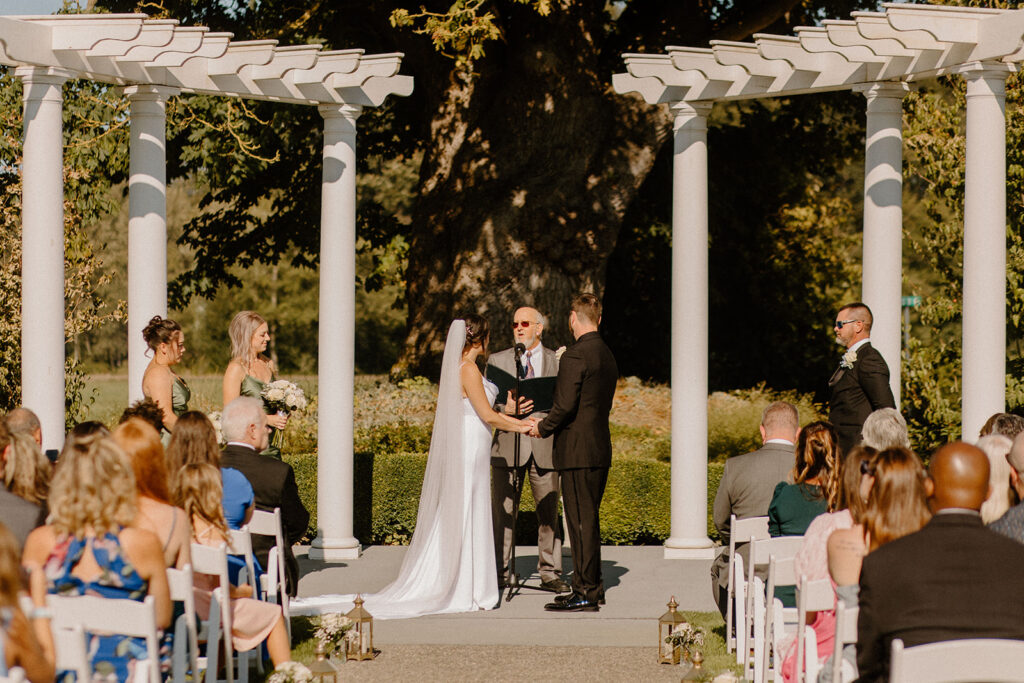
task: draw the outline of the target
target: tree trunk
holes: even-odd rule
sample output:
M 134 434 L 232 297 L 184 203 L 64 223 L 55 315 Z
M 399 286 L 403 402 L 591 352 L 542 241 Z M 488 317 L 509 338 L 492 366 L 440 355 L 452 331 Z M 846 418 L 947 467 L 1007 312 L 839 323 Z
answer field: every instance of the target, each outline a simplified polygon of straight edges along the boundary
M 588 290 L 602 297 L 605 269 L 627 207 L 653 164 L 657 150 L 670 131 L 667 111 L 611 91 L 609 74 L 586 22 L 602 20 L 600 14 L 577 8 L 555 14 L 546 21 L 518 22 L 510 15 L 505 44 L 491 48 L 471 79 L 453 79 L 444 93 L 421 172 L 421 197 L 414 213 L 407 277 L 408 327 L 404 350 L 391 374 L 397 377 L 420 373 L 435 378 L 450 320 L 472 312 L 486 316 L 492 327 L 491 351 L 511 345 L 509 326 L 515 308 L 530 304 L 550 318 L 544 342 L 553 347 L 572 342 L 567 323 L 572 295 Z

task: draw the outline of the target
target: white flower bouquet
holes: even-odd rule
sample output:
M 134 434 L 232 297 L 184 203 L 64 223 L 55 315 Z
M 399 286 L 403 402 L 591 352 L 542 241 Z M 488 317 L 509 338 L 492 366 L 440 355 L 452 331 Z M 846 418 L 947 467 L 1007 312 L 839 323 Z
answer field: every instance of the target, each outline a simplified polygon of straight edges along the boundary
M 704 646 L 705 638 L 703 629 L 694 626 L 687 622 L 684 622 L 674 628 L 671 633 L 665 638 L 665 642 L 675 647 L 682 647 L 688 658 L 692 655 L 693 651 Z
M 280 664 L 267 679 L 267 683 L 308 683 L 312 681 L 312 673 L 306 666 L 299 662 L 289 661 Z
M 345 653 L 347 636 L 352 631 L 353 622 L 343 614 L 337 613 L 330 613 L 322 616 L 314 635 L 319 645 L 328 653 L 333 653 L 339 650 Z
M 303 390 L 293 383 L 286 380 L 276 380 L 265 385 L 261 393 L 262 398 L 267 408 L 273 412 L 289 413 L 304 410 L 307 404 Z

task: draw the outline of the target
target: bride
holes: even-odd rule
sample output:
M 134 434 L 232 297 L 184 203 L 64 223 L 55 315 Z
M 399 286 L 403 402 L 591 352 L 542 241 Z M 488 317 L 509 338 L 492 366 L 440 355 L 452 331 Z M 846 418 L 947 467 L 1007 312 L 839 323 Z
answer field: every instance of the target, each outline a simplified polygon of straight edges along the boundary
M 492 410 L 498 387 L 483 377 L 475 361 L 486 351 L 489 334 L 488 322 L 476 314 L 451 322 L 443 359 L 436 412 L 414 534 L 396 580 L 378 593 L 364 596 L 366 609 L 377 619 L 409 618 L 429 614 L 460 612 L 494 608 L 499 600 L 490 499 L 490 452 L 492 428 L 528 433 L 530 424 Z M 355 595 L 326 595 L 292 600 L 292 614 L 315 614 L 348 610 Z

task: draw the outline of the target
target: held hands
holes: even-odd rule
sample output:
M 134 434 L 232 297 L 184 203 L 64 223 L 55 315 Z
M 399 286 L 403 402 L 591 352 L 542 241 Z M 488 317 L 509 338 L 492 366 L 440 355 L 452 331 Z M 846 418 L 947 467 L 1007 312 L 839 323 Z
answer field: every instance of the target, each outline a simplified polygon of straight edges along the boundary
M 522 432 L 534 438 L 542 438 L 538 428 L 540 418 L 530 418 L 523 422 L 527 426 L 527 430 Z
M 518 401 L 518 412 L 517 414 L 516 403 L 513 393 L 510 389 L 507 393 L 507 397 L 505 405 L 505 410 L 506 414 L 511 415 L 519 414 L 520 415 L 528 415 L 533 412 L 533 406 L 534 404 L 532 400 L 521 396 Z

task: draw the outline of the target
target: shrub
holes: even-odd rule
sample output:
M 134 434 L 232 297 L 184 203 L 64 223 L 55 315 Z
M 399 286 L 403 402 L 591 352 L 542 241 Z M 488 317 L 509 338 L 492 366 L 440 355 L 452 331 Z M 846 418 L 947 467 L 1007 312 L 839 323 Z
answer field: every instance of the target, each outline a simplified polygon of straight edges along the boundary
M 708 459 L 724 462 L 726 458 L 756 450 L 761 446 L 759 431 L 760 420 L 764 409 L 771 403 L 777 401 L 787 401 L 797 406 L 801 426 L 825 417 L 822 406 L 814 403 L 810 395 L 802 395 L 792 391 L 776 391 L 768 389 L 763 383 L 750 389 L 711 393 L 708 400 L 709 421 L 708 430 Z

